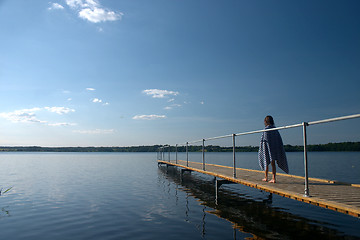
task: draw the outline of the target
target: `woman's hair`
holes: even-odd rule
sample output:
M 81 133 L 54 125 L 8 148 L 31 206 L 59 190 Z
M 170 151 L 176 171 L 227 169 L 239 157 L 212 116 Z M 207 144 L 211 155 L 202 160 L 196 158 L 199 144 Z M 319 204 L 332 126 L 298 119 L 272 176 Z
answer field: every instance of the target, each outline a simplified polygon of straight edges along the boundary
M 269 115 L 265 117 L 264 122 L 265 122 L 267 126 L 270 125 L 274 125 L 274 121 L 272 117 L 272 116 Z

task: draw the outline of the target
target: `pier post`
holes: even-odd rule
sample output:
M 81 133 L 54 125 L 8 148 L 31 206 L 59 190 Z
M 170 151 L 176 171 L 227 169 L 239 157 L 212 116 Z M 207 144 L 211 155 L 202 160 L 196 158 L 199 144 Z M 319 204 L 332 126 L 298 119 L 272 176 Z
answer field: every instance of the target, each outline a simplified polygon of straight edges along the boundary
M 205 170 L 205 139 L 203 139 L 202 142 L 202 155 L 203 167 L 204 172 Z
M 186 142 L 186 154 L 187 168 L 188 166 L 188 142 Z
M 307 135 L 306 128 L 308 125 L 308 123 L 307 122 L 303 122 L 303 135 L 304 153 L 304 163 L 305 181 L 305 191 L 304 196 L 309 197 L 310 195 L 309 191 L 308 178 L 308 166 L 307 149 Z
M 233 142 L 233 177 L 236 178 L 236 160 L 235 145 L 235 140 L 236 134 L 232 134 Z
M 168 148 L 168 153 L 169 163 L 170 161 L 170 152 L 171 148 L 170 150 L 171 146 L 169 144 L 168 146 L 169 150 Z
M 218 205 L 218 192 L 220 187 L 224 184 L 235 184 L 237 183 L 226 180 L 220 180 L 215 177 L 214 179 L 215 183 L 215 204 Z
M 178 159 L 177 152 L 178 154 L 177 149 L 178 144 L 176 144 L 175 149 L 176 154 L 175 158 L 176 160 L 176 164 L 178 164 Z

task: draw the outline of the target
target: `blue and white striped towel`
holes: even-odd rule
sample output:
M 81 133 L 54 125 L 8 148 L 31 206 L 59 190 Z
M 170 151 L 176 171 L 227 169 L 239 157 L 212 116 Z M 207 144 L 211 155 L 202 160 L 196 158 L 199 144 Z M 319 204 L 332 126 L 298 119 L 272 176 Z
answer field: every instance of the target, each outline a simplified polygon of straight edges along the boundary
M 288 165 L 286 156 L 281 136 L 277 130 L 272 131 L 264 132 L 263 131 L 262 135 L 258 154 L 259 164 L 262 170 L 265 170 L 266 166 L 270 164 L 272 160 L 276 160 L 277 164 L 285 173 L 289 173 Z M 268 126 L 264 128 L 267 129 L 273 128 L 276 126 Z

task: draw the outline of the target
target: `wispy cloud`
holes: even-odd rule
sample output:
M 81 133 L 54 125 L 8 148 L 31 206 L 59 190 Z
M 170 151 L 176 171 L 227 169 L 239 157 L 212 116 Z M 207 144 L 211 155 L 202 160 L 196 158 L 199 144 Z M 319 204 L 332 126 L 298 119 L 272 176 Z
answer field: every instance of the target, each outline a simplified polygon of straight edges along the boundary
M 100 103 L 103 101 L 101 99 L 95 98 L 91 100 L 93 101 L 91 102 L 96 103 Z
M 23 123 L 46 123 L 46 121 L 42 121 L 38 119 L 37 120 L 36 113 L 37 112 L 41 110 L 41 108 L 30 108 L 32 109 L 28 109 L 16 110 L 12 112 L 7 112 L 0 113 L 0 117 L 4 118 L 5 119 L 14 123 L 20 122 Z
M 47 9 L 50 10 L 61 10 L 65 8 L 60 4 L 58 3 L 50 3 L 52 2 L 48 3 L 51 4 L 49 8 Z
M 71 123 L 50 123 L 47 121 L 38 119 L 36 113 L 40 111 L 45 110 L 62 115 L 62 114 L 66 114 L 71 112 L 75 112 L 75 110 L 73 109 L 68 108 L 64 107 L 46 107 L 42 108 L 36 107 L 36 108 L 17 110 L 16 110 L 12 112 L 6 112 L 0 113 L 0 117 L 5 119 L 14 123 L 36 123 L 45 124 L 51 126 L 72 126 L 77 124 Z
M 87 91 L 95 91 L 97 89 L 91 88 L 86 88 Z
M 102 103 L 103 106 L 107 106 L 111 103 L 108 102 L 105 102 L 103 103 L 103 101 L 104 100 L 98 98 L 94 98 L 90 100 L 94 103 Z
M 111 134 L 115 132 L 115 130 L 113 129 L 96 129 L 92 130 L 75 130 L 72 132 L 83 134 Z
M 163 119 L 167 117 L 164 115 L 137 115 L 135 116 L 131 119 L 138 120 L 150 120 Z
M 49 111 L 49 112 L 53 112 L 61 115 L 64 114 L 70 113 L 71 112 L 75 112 L 75 110 L 73 109 L 68 108 L 64 107 L 45 107 L 43 108 Z
M 179 92 L 166 90 L 154 89 L 145 89 L 147 90 L 143 90 L 142 92 L 153 97 L 154 98 L 164 98 L 168 96 L 175 96 L 179 94 Z
M 183 105 L 179 104 L 173 104 L 164 108 L 166 110 L 170 110 L 176 107 L 180 107 Z
M 59 126 L 75 126 L 78 124 L 74 123 L 67 123 L 64 122 L 60 123 L 48 123 L 49 126 L 56 126 L 54 127 Z
M 92 9 L 88 8 L 82 9 L 79 13 L 79 17 L 87 20 L 94 23 L 109 21 L 115 21 L 120 19 L 123 14 L 121 12 L 120 14 L 113 12 L 115 11 L 110 11 L 100 8 L 96 8 L 96 7 Z
M 72 9 L 78 12 L 78 16 L 81 18 L 89 21 L 95 23 L 110 21 L 116 21 L 121 19 L 123 15 L 124 14 L 120 12 L 116 12 L 105 8 L 96 0 L 66 0 L 67 5 Z

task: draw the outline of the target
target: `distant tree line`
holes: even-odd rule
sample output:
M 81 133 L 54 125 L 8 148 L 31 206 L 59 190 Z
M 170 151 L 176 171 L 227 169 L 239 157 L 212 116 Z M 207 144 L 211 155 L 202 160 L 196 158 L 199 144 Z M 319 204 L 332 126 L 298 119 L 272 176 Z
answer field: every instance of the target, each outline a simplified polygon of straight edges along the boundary
M 360 142 L 343 142 L 341 143 L 329 143 L 325 144 L 309 145 L 307 147 L 308 151 L 315 151 L 319 152 L 324 151 L 360 151 Z M 303 151 L 303 146 L 297 146 L 285 145 L 284 147 L 286 151 L 290 152 Z
M 157 152 L 161 145 L 154 145 L 150 146 L 140 146 L 118 147 L 48 147 L 30 146 L 8 147 L 0 147 L 0 152 Z M 308 151 L 360 151 L 360 142 L 343 142 L 341 143 L 334 143 L 311 145 L 307 145 Z M 204 147 L 206 152 L 232 152 L 234 148 L 230 147 L 224 147 L 213 145 L 208 145 Z M 238 146 L 235 148 L 236 152 L 258 152 L 258 147 L 252 146 Z M 303 146 L 284 145 L 285 151 L 288 152 L 296 152 L 303 151 Z M 188 152 L 202 152 L 202 146 L 196 145 L 192 145 L 188 146 Z M 177 149 L 178 152 L 185 152 L 187 147 L 183 146 L 178 146 Z M 175 146 L 171 146 L 170 151 L 173 152 L 175 151 Z M 166 146 L 165 150 L 166 152 L 170 150 Z
M 0 152 L 156 152 L 161 145 L 155 145 L 151 146 L 142 146 L 120 147 L 50 147 L 30 146 L 8 147 L 0 147 Z

